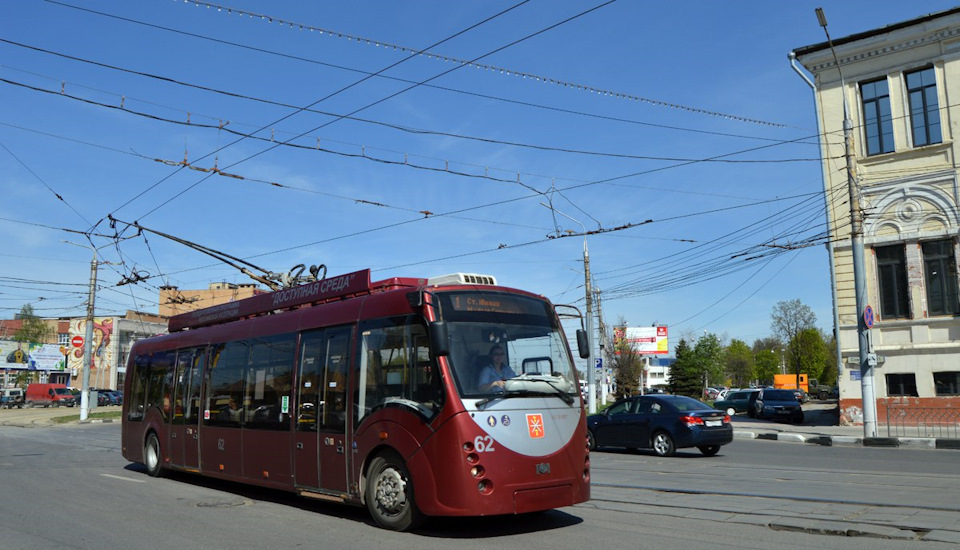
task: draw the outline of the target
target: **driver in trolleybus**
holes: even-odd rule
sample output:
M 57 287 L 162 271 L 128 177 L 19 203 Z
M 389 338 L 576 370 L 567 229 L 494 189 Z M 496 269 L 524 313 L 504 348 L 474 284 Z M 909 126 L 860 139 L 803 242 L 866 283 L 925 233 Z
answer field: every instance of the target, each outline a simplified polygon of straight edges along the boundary
M 505 354 L 502 348 L 498 345 L 494 345 L 490 350 L 489 355 L 489 363 L 481 369 L 478 379 L 478 386 L 481 391 L 495 391 L 502 392 L 505 384 L 505 380 L 515 377 L 516 374 L 509 365 L 505 364 Z

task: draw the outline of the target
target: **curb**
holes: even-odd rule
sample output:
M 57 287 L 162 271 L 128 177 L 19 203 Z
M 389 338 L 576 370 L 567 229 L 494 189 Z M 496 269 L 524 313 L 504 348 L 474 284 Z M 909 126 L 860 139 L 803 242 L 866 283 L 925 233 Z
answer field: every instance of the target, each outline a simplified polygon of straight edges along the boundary
M 803 443 L 824 446 L 856 446 L 886 448 L 916 448 L 937 449 L 960 450 L 960 439 L 934 438 L 917 438 L 911 437 L 895 438 L 867 438 L 847 436 L 810 435 L 795 433 L 761 432 L 734 430 L 734 439 L 754 439 Z

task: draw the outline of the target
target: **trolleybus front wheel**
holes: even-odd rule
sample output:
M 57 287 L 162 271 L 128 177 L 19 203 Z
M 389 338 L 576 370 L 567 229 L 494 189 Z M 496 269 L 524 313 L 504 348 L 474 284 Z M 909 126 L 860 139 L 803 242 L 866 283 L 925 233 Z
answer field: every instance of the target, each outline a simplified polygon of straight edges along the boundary
M 392 453 L 385 453 L 373 459 L 368 470 L 365 499 L 368 508 L 375 521 L 382 527 L 397 531 L 404 531 L 418 527 L 426 519 L 416 506 L 410 475 L 401 459 Z
M 161 477 L 163 472 L 162 467 L 162 462 L 160 444 L 158 439 L 155 433 L 151 432 L 148 436 L 145 444 L 143 456 L 148 475 L 152 477 Z

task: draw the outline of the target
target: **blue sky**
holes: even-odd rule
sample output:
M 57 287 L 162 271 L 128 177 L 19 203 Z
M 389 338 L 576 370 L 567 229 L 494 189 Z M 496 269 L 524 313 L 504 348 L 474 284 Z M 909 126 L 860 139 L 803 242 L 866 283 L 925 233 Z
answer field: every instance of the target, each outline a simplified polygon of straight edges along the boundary
M 460 271 L 494 274 L 502 284 L 541 293 L 558 303 L 584 304 L 583 228 L 606 323 L 668 324 L 672 347 L 680 337 L 710 332 L 748 342 L 770 335 L 770 313 L 776 302 L 798 298 L 813 309 L 822 328 L 832 330 L 829 271 L 821 238 L 825 222 L 812 93 L 787 62 L 790 50 L 825 40 L 813 10 L 823 4 L 834 39 L 953 7 L 949 2 L 850 1 L 846 2 L 587 2 L 532 0 L 528 2 L 386 2 L 23 0 L 7 6 L 0 28 L 0 187 L 6 208 L 0 219 L 0 316 L 11 317 L 29 302 L 41 316 L 83 316 L 92 244 L 101 254 L 97 315 L 157 310 L 159 285 L 204 289 L 212 281 L 251 282 L 234 268 L 150 232 L 138 237 L 122 222 L 131 222 L 215 249 L 275 272 L 323 262 L 331 275 L 371 267 L 374 279 L 401 276 L 426 277 Z

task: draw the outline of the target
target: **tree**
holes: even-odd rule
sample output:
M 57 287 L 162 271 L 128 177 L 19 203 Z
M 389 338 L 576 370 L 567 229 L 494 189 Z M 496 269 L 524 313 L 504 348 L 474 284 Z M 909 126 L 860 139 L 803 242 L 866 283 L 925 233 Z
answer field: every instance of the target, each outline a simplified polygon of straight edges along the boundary
M 811 308 L 803 303 L 798 299 L 787 301 L 781 301 L 775 305 L 771 314 L 771 328 L 774 334 L 783 342 L 788 342 L 786 363 L 797 376 L 797 387 L 799 387 L 799 375 L 802 369 L 803 341 L 800 334 L 807 329 L 815 329 L 816 317 Z M 795 341 L 797 345 L 788 345 Z
M 13 338 L 15 341 L 33 343 L 44 343 L 49 339 L 52 334 L 52 329 L 41 319 L 34 314 L 34 310 L 30 304 L 24 304 L 18 317 L 21 321 L 21 327 L 14 333 Z
M 696 358 L 696 365 L 701 374 L 702 380 L 701 395 L 708 383 L 715 385 L 724 381 L 724 352 L 725 350 L 717 334 L 709 333 L 698 339 L 694 349 L 694 354 Z
M 792 366 L 793 373 L 807 373 L 809 378 L 815 378 L 821 380 L 826 380 L 823 376 L 828 358 L 829 350 L 827 345 L 824 341 L 821 331 L 815 328 L 809 328 L 801 331 L 788 345 L 788 356 L 798 358 Z
M 34 310 L 30 304 L 26 304 L 22 306 L 20 313 L 16 316 L 21 322 L 21 327 L 12 335 L 15 341 L 28 344 L 33 343 L 37 344 L 46 342 L 52 335 L 52 329 L 41 319 L 34 314 Z M 29 383 L 35 380 L 36 371 L 22 371 L 17 374 L 16 380 L 16 384 L 21 387 L 26 388 Z
M 668 385 L 668 391 L 673 394 L 690 396 L 698 399 L 702 397 L 702 381 L 701 374 L 697 368 L 694 353 L 685 339 L 681 338 L 675 349 L 676 361 L 670 366 L 670 381 Z
M 753 351 L 755 374 L 758 381 L 763 384 L 772 383 L 775 374 L 780 374 L 781 354 L 780 356 L 781 345 L 779 341 L 774 338 L 768 337 L 763 339 L 759 339 L 754 342 Z
M 725 357 L 726 373 L 734 387 L 744 387 L 755 377 L 754 368 L 755 363 L 752 351 L 745 342 L 737 339 L 733 339 L 725 351 Z
M 634 395 L 640 393 L 640 376 L 643 371 L 643 366 L 641 357 L 636 352 L 633 346 L 624 337 L 614 343 L 615 354 L 611 360 L 618 392 L 622 395 Z
M 819 380 L 830 385 L 837 385 L 838 371 L 836 353 L 836 341 L 832 333 L 823 332 L 822 335 L 827 347 L 827 355 L 825 365 L 823 371 L 820 376 Z

